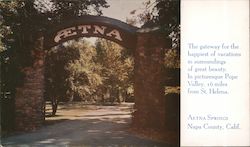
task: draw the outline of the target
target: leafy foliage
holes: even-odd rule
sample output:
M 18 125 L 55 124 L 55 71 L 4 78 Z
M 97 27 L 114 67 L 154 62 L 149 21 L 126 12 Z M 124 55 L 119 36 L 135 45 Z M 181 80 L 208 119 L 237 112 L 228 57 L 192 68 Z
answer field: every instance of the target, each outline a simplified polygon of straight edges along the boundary
M 134 25 L 137 24 L 142 24 L 146 26 L 149 25 L 156 25 L 160 26 L 161 30 L 165 34 L 166 38 L 171 38 L 172 40 L 172 49 L 170 49 L 166 50 L 165 57 L 165 66 L 168 68 L 179 68 L 180 64 L 180 0 L 149 0 L 143 3 L 145 7 L 141 9 L 143 10 L 135 10 L 131 11 L 131 18 L 127 18 L 127 22 Z
M 98 86 L 102 84 L 102 77 L 100 76 L 101 68 L 98 63 L 95 63 L 94 61 L 96 54 L 96 49 L 92 46 L 90 44 L 79 42 L 72 42 L 66 47 L 73 49 L 78 49 L 80 54 L 80 57 L 72 62 L 71 62 L 66 66 L 65 70 L 69 71 L 70 75 L 67 80 L 70 84 L 70 90 L 73 92 L 71 96 L 76 96 L 82 100 L 89 101 L 91 100 L 91 96 L 98 90 Z
M 32 51 L 36 50 L 34 46 L 35 42 L 35 39 L 40 32 L 50 27 L 53 23 L 57 22 L 61 22 L 69 17 L 76 17 L 81 15 L 90 14 L 102 15 L 100 8 L 104 7 L 108 7 L 106 0 L 78 0 L 70 1 L 48 0 L 12 0 L 10 1 L 0 1 L 0 22 L 1 20 L 0 29 L 0 52 L 5 51 L 4 55 L 8 58 L 8 67 L 14 71 L 16 71 L 11 74 L 9 74 L 14 81 L 11 86 L 14 90 L 17 85 L 22 83 L 23 75 L 21 69 L 28 66 L 32 66 L 34 59 L 32 55 Z
M 104 79 L 102 89 L 106 89 L 107 92 L 112 94 L 111 95 L 111 101 L 115 101 L 115 99 L 119 102 L 124 101 L 123 97 L 131 97 L 133 93 L 130 89 L 133 89 L 133 66 L 134 62 L 133 58 L 126 48 L 125 49 L 118 45 L 112 42 L 102 39 L 98 39 L 96 43 L 97 53 L 98 51 L 97 61 L 101 64 L 102 68 L 102 76 Z
M 156 0 L 155 3 L 154 11 L 150 13 L 153 15 L 152 19 L 156 24 L 160 25 L 163 30 L 167 36 L 168 35 L 172 40 L 172 49 L 169 49 L 165 54 L 165 66 L 169 68 L 178 68 L 180 65 L 180 0 Z
M 96 71 L 95 65 L 93 65 L 93 59 L 92 59 L 95 54 L 95 50 L 89 43 L 82 39 L 75 41 L 69 41 L 65 43 L 54 48 L 48 52 L 46 57 L 45 74 L 45 93 L 46 99 L 51 100 L 52 108 L 52 115 L 55 115 L 59 101 L 72 101 L 75 96 L 81 97 L 85 97 L 91 94 L 101 82 L 100 77 L 93 71 Z
M 128 52 L 117 44 L 103 39 L 98 39 L 95 46 L 92 45 L 84 39 L 80 39 L 75 41 L 70 41 L 48 52 L 46 68 L 46 92 L 47 97 L 56 102 L 61 101 L 66 101 L 79 100 L 92 103 L 118 102 L 124 101 L 126 96 L 132 96 L 133 92 L 132 80 L 133 64 L 133 59 Z
M 96 0 L 92 1 L 88 0 L 83 1 L 79 0 L 69 1 L 47 0 L 43 1 L 39 0 L 25 0 L 21 1 L 17 0 L 11 1 L 4 1 L 0 2 L 0 14 L 3 19 L 3 26 L 7 27 L 9 30 L 7 34 L 4 34 L 3 41 L 8 46 L 12 53 L 10 54 L 15 54 L 16 58 L 16 63 L 19 63 L 19 66 L 29 66 L 32 62 L 31 57 L 30 50 L 34 49 L 34 39 L 38 32 L 50 27 L 53 23 L 61 21 L 70 17 L 74 17 L 91 13 L 95 14 L 100 15 L 102 14 L 100 10 L 101 7 L 108 7 L 108 6 L 105 0 Z M 27 60 L 23 60 L 24 57 Z

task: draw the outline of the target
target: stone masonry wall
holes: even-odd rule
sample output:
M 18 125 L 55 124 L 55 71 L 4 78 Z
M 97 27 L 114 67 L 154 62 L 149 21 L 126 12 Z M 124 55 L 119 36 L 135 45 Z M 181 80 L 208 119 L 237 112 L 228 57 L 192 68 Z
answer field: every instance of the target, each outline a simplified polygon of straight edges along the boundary
M 43 124 L 44 120 L 44 107 L 45 109 L 43 93 L 44 95 L 44 53 L 42 50 L 42 39 L 39 39 L 36 45 L 36 49 L 32 52 L 32 54 L 35 58 L 35 60 L 32 67 L 27 67 L 22 70 L 25 75 L 24 82 L 24 84 L 16 89 L 15 106 L 15 112 L 16 110 L 15 117 L 16 117 L 15 122 L 15 129 L 18 131 L 24 131 L 33 130 L 39 127 Z
M 161 131 L 164 130 L 166 122 L 166 112 L 164 94 L 164 82 L 163 78 L 164 74 L 163 70 L 164 49 L 166 42 L 160 34 L 147 32 L 145 33 L 138 33 L 137 44 L 137 48 L 135 52 L 135 71 L 134 75 L 135 79 L 135 85 L 134 89 L 135 93 L 135 108 L 136 110 L 133 117 L 133 125 L 146 129 L 148 128 Z

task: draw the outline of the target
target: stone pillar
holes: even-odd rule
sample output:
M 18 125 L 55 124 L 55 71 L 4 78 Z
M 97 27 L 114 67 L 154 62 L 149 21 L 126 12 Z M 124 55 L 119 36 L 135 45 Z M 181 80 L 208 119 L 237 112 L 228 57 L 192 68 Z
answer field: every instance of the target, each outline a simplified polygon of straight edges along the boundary
M 45 116 L 44 111 L 45 106 L 44 99 L 44 54 L 45 56 L 43 49 L 43 37 L 42 37 L 38 39 L 37 40 L 35 44 L 35 48 L 32 52 L 32 56 L 34 57 L 34 61 L 32 66 L 24 68 L 22 71 L 23 72 L 25 76 L 23 85 L 19 87 L 16 89 L 15 104 L 15 118 L 16 116 L 15 123 L 15 129 L 18 131 L 25 131 L 34 130 L 42 125 L 44 121 Z
M 137 38 L 137 47 L 135 53 L 135 67 L 134 76 L 135 84 L 134 82 L 135 105 L 135 111 L 133 115 L 132 123 L 134 127 L 139 128 L 145 129 L 150 129 L 158 131 L 165 131 L 166 127 L 166 112 L 164 94 L 164 63 L 163 65 L 164 59 L 164 50 L 166 49 L 166 45 L 171 41 L 167 41 L 161 34 L 156 32 L 149 29 L 142 29 L 138 31 Z

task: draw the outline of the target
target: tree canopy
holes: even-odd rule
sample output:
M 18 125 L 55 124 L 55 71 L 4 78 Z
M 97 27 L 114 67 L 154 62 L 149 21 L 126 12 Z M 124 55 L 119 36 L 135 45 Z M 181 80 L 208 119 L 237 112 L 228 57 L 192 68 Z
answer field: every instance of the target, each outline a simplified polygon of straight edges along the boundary
M 172 48 L 167 50 L 166 49 L 165 60 L 165 67 L 168 68 L 179 68 L 180 66 L 180 0 L 148 0 L 142 4 L 144 4 L 144 7 L 140 9 L 134 10 L 130 12 L 131 16 L 127 18 L 127 22 L 133 25 L 137 24 L 146 25 L 151 25 L 160 26 L 162 33 L 164 33 L 166 38 L 171 38 L 172 40 Z
M 133 59 L 128 51 L 114 43 L 103 39 L 97 39 L 95 45 L 92 45 L 85 40 L 80 39 L 76 41 L 70 41 L 63 45 L 61 45 L 48 52 L 46 70 L 47 96 L 57 99 L 72 100 L 75 96 L 82 100 L 107 101 L 123 101 L 122 95 L 133 95 Z M 54 23 L 64 21 L 71 17 L 76 17 L 87 14 L 102 15 L 101 8 L 108 8 L 108 3 L 104 0 L 76 0 L 72 1 L 50 0 L 14 0 L 10 1 L 0 1 L 0 52 L 4 52 L 7 58 L 8 65 L 11 73 L 6 75 L 9 76 L 11 87 L 16 87 L 22 80 L 22 76 L 21 69 L 27 66 L 31 66 L 33 62 L 32 51 L 34 48 L 35 39 L 39 32 L 44 31 Z M 144 11 L 138 14 L 135 11 L 130 14 L 136 15 L 135 19 L 129 22 L 137 21 L 143 24 L 152 23 L 160 26 L 167 37 L 171 37 L 173 42 L 173 49 L 167 52 L 165 58 L 165 63 L 166 67 L 179 67 L 180 30 L 180 0 L 149 0 L 144 3 Z M 95 98 L 96 94 L 102 100 Z
M 102 13 L 101 8 L 104 8 L 108 7 L 106 0 L 77 0 L 71 1 L 49 0 L 13 0 L 9 1 L 0 1 L 0 48 L 1 56 L 5 56 L 8 60 L 8 67 L 12 72 L 7 74 L 9 77 L 9 79 L 14 79 L 10 86 L 14 88 L 19 84 L 17 83 L 22 83 L 22 74 L 21 69 L 28 66 L 31 66 L 34 60 L 32 54 L 32 50 L 34 50 L 35 39 L 39 32 L 46 30 L 46 28 L 50 27 L 53 23 L 62 21 L 70 17 L 75 17 L 87 14 L 101 15 Z
M 90 103 L 109 103 L 125 101 L 125 97 L 133 97 L 133 58 L 130 53 L 116 43 L 102 39 L 97 39 L 95 45 L 91 45 L 87 40 L 81 38 L 81 39 L 69 41 L 51 50 L 48 54 L 46 58 L 46 97 L 54 101 L 67 101 L 78 100 Z

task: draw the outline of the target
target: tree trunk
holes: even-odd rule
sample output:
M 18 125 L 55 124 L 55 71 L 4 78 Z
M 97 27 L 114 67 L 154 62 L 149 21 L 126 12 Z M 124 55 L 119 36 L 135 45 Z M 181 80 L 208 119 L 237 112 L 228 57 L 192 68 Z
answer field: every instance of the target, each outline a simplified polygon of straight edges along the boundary
M 52 116 L 55 116 L 57 111 L 58 103 L 58 102 L 57 98 L 52 98 L 51 102 L 52 106 Z

